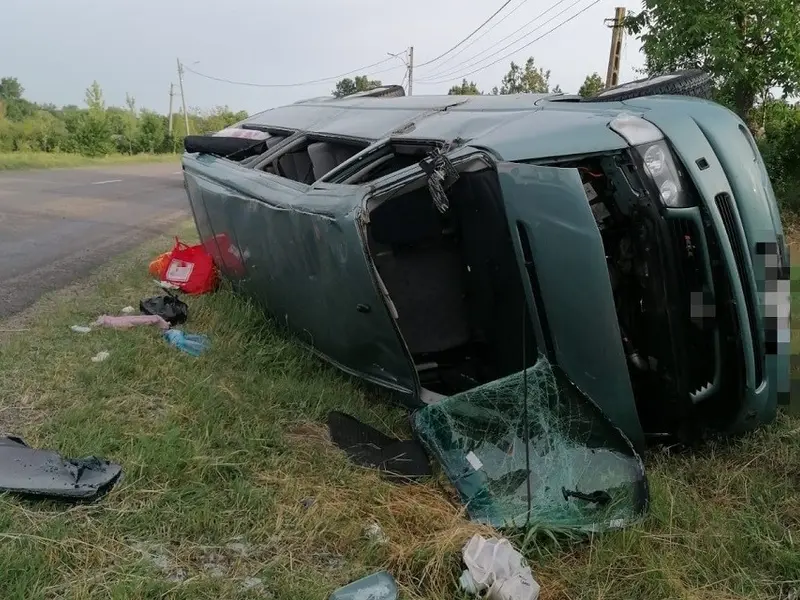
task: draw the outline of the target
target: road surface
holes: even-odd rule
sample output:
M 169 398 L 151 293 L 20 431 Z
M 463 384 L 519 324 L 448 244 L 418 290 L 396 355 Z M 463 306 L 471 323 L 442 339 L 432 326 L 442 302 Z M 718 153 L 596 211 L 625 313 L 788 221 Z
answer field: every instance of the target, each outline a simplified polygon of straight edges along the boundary
M 44 292 L 62 287 L 83 276 L 113 255 L 129 250 L 144 240 L 172 230 L 176 223 L 190 216 L 179 163 L 114 166 L 84 169 L 0 172 L 0 319 L 26 308 Z

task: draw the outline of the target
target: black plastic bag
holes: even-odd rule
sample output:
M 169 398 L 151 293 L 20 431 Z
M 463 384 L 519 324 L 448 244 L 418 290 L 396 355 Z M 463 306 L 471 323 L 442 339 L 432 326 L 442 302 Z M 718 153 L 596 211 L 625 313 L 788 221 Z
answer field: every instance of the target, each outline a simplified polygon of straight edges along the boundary
M 143 314 L 160 316 L 172 326 L 179 324 L 185 323 L 188 317 L 188 305 L 176 296 L 171 294 L 163 296 L 155 296 L 140 301 L 140 310 Z

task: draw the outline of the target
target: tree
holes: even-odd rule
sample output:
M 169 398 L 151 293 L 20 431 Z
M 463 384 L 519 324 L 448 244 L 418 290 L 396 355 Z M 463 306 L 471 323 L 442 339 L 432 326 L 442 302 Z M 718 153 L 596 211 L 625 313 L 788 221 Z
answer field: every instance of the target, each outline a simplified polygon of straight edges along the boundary
M 15 77 L 4 77 L 0 79 L 0 101 L 2 101 L 5 107 L 5 115 L 11 121 L 21 121 L 33 115 L 37 109 L 36 105 L 23 98 L 24 89 Z
M 471 81 L 469 82 L 465 79 L 463 79 L 461 84 L 453 86 L 449 91 L 447 95 L 481 95 L 482 93 L 478 88 L 476 83 Z
M 21 100 L 24 92 L 24 89 L 19 82 L 17 78 L 13 77 L 4 77 L 0 79 L 0 97 L 7 103 L 12 101 Z
M 339 98 L 359 92 L 368 91 L 376 88 L 382 85 L 381 81 L 377 80 L 369 80 L 365 74 L 361 76 L 356 76 L 355 79 L 345 78 L 337 82 L 332 94 L 334 97 Z
M 757 99 L 769 88 L 780 87 L 785 94 L 792 95 L 800 86 L 800 5 L 793 0 L 644 0 L 641 12 L 626 19 L 626 28 L 641 39 L 646 58 L 646 70 L 652 74 L 676 69 L 701 68 L 715 78 L 720 101 L 727 100 L 743 119 L 747 119 Z
M 162 116 L 151 111 L 142 110 L 138 131 L 137 145 L 141 151 L 152 153 L 160 151 L 165 143 L 167 132 L 167 127 Z
M 578 89 L 578 94 L 583 97 L 589 97 L 601 91 L 604 87 L 604 83 L 599 74 L 595 72 L 591 75 L 587 75 L 582 86 Z
M 98 82 L 94 81 L 90 87 L 86 89 L 85 100 L 89 110 L 81 117 L 76 136 L 76 140 L 78 147 L 83 154 L 90 156 L 97 156 L 104 155 L 111 151 L 112 147 L 111 132 L 102 92 Z
M 534 93 L 548 93 L 549 89 L 549 83 L 550 71 L 545 71 L 541 68 L 536 69 L 533 57 L 529 57 L 523 68 L 512 61 L 509 72 L 503 78 L 499 92 L 501 94 Z

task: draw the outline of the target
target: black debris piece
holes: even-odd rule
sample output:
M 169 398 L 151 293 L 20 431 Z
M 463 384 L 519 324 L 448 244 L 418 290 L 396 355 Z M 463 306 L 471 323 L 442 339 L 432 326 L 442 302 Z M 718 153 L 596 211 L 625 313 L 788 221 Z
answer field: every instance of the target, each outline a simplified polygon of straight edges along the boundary
M 361 466 L 379 469 L 386 478 L 396 482 L 409 482 L 432 475 L 430 465 L 426 454 L 421 445 L 414 440 L 400 440 L 392 438 L 344 413 L 334 411 L 328 414 L 328 425 L 332 441 L 340 448 L 345 451 L 352 462 Z
M 120 465 L 94 457 L 75 459 L 64 458 L 56 452 L 31 448 L 19 437 L 0 437 L 0 492 L 8 492 L 32 498 L 46 498 L 74 502 L 95 500 L 108 492 L 121 477 L 122 469 Z
M 160 316 L 172 326 L 184 323 L 188 320 L 188 305 L 173 294 L 161 296 L 155 296 L 140 301 L 140 310 L 143 314 Z

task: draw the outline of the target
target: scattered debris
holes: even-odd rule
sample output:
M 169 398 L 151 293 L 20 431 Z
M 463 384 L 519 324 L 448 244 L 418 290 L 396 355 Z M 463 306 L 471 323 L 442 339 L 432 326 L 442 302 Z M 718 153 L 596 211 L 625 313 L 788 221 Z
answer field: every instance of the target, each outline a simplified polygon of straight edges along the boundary
M 162 281 L 164 280 L 158 281 L 157 279 L 156 284 L 156 285 L 166 290 L 180 290 L 180 287 L 167 281 Z
M 148 271 L 154 277 L 161 279 L 163 278 L 165 272 L 171 257 L 171 252 L 164 252 L 157 257 L 149 264 Z
M 128 329 L 136 326 L 145 325 L 156 325 L 163 330 L 169 329 L 169 325 L 164 319 L 157 315 L 136 315 L 116 316 L 102 315 L 92 324 L 96 326 L 102 326 L 120 329 Z
M 368 539 L 373 543 L 382 545 L 388 543 L 389 539 L 388 538 L 378 523 L 372 523 L 365 528 L 365 534 Z
M 242 557 L 245 557 L 249 555 L 252 549 L 250 545 L 240 541 L 232 541 L 226 545 L 226 548 L 236 554 Z
M 110 357 L 110 352 L 104 350 L 97 353 L 95 356 L 91 357 L 91 361 L 97 363 L 105 361 L 106 359 Z
M 143 314 L 150 315 L 158 315 L 166 321 L 172 326 L 186 322 L 188 315 L 188 305 L 173 294 L 167 290 L 167 295 L 163 296 L 156 296 L 145 299 L 140 302 L 140 310 Z
M 388 436 L 346 414 L 334 411 L 328 414 L 328 425 L 332 441 L 346 453 L 353 462 L 361 466 L 379 469 L 389 479 L 399 482 L 407 482 L 432 475 L 428 459 L 421 445 L 413 440 L 398 440 Z
M 79 333 L 88 333 L 92 331 L 91 327 L 78 325 L 73 325 L 69 328 L 74 332 Z
M 228 566 L 226 558 L 220 554 L 212 553 L 204 557 L 204 561 L 202 567 L 204 572 L 209 576 L 213 578 L 220 578 L 225 577 Z
M 329 600 L 397 600 L 399 592 L 396 582 L 393 578 L 387 571 L 381 571 L 351 583 L 334 591 Z
M 255 577 L 246 577 L 242 582 L 241 587 L 243 591 L 248 591 L 263 588 L 263 580 L 259 578 Z
M 307 497 L 309 498 L 304 498 L 300 500 L 300 504 L 307 510 L 311 508 L 316 502 L 316 499 L 312 497 Z
M 489 600 L 536 600 L 540 592 L 540 586 L 535 580 L 530 568 L 520 553 L 516 551 L 508 540 L 495 538 L 486 539 L 476 533 L 463 548 L 463 559 L 467 569 L 462 574 L 459 580 L 462 589 L 473 595 L 485 597 Z
M 198 356 L 208 349 L 210 342 L 207 336 L 199 334 L 187 334 L 178 329 L 168 329 L 164 334 L 165 339 L 173 346 L 192 356 Z
M 119 479 L 123 470 L 120 465 L 94 457 L 89 457 L 76 459 L 64 458 L 56 452 L 31 448 L 19 437 L 2 437 L 0 441 L 0 491 L 13 493 L 25 496 L 58 499 L 68 501 L 90 501 L 98 498 L 108 492 Z
M 190 246 L 176 238 L 176 243 L 171 252 L 169 261 L 161 279 L 176 286 L 183 291 L 190 294 L 204 294 L 214 290 L 218 282 L 218 275 L 212 257 L 202 244 Z
M 121 309 L 122 314 L 123 313 L 126 314 L 130 314 L 134 312 L 135 312 L 136 309 L 132 306 L 127 306 Z

